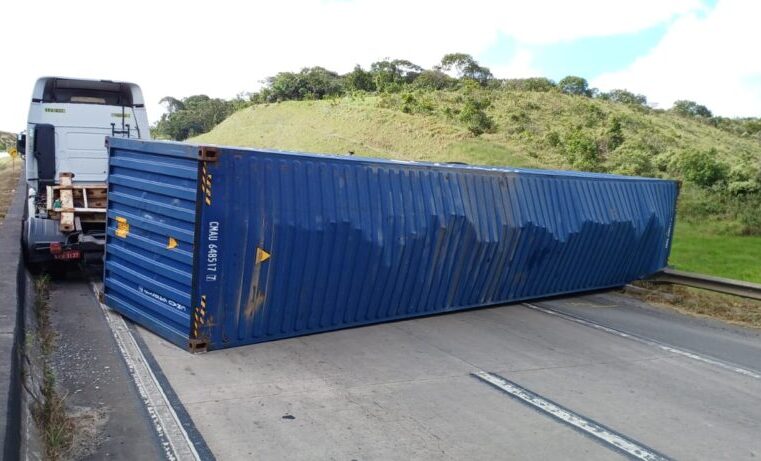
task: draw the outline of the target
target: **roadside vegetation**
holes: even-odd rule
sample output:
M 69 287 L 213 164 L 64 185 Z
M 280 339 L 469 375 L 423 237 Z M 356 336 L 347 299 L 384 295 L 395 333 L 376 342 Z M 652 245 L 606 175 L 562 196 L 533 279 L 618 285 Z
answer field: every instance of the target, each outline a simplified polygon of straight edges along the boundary
M 35 278 L 34 285 L 35 291 L 34 312 L 36 324 L 36 330 L 33 335 L 33 349 L 38 356 L 34 361 L 40 365 L 40 378 L 41 382 L 34 386 L 34 390 L 26 389 L 33 400 L 32 411 L 32 416 L 41 436 L 45 452 L 44 460 L 54 460 L 65 459 L 72 445 L 76 429 L 75 420 L 67 414 L 65 396 L 60 395 L 56 386 L 56 378 L 51 362 L 54 352 L 57 335 L 51 323 L 49 296 L 49 286 L 50 280 L 46 275 Z
M 641 292 L 629 292 L 633 295 L 647 302 L 675 309 L 683 313 L 696 316 L 714 318 L 738 325 L 761 328 L 761 301 L 717 293 L 700 289 L 668 284 L 656 284 L 648 282 L 638 282 L 634 283 L 645 290 Z
M 0 220 L 4 219 L 12 201 L 14 193 L 18 185 L 19 176 L 22 168 L 22 162 L 19 158 L 14 161 L 9 157 L 0 158 Z
M 168 110 L 153 130 L 158 137 L 222 144 L 369 156 L 424 161 L 458 161 L 476 164 L 568 169 L 676 179 L 683 183 L 678 213 L 681 225 L 677 227 L 672 261 L 678 268 L 759 281 L 752 263 L 733 260 L 720 250 L 700 252 L 701 245 L 715 245 L 724 237 L 743 255 L 746 247 L 756 246 L 761 232 L 761 118 L 732 119 L 714 116 L 707 107 L 694 101 L 678 101 L 668 110 L 649 107 L 646 96 L 622 89 L 603 92 L 590 87 L 584 78 L 571 75 L 556 82 L 545 78 L 498 79 L 467 54 L 455 53 L 444 56 L 439 65 L 427 70 L 404 59 L 387 59 L 342 75 L 319 66 L 275 74 L 257 93 L 241 94 L 230 102 L 195 96 L 180 100 L 165 98 Z

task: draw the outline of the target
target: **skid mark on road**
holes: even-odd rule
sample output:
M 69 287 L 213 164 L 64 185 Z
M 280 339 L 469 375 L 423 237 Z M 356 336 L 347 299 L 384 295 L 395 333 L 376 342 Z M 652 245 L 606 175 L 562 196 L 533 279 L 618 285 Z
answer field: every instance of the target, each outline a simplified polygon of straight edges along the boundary
M 569 314 L 552 309 L 528 303 L 523 303 L 524 306 L 530 309 L 548 314 L 592 328 L 650 346 L 655 347 L 667 352 L 694 360 L 748 377 L 761 380 L 761 372 L 743 367 L 712 357 L 687 350 L 678 348 L 662 342 L 644 337 L 606 326 Z
M 633 459 L 649 461 L 660 461 L 669 460 L 668 457 L 652 449 L 594 421 L 570 410 L 508 380 L 496 374 L 483 371 L 479 371 L 471 374 L 476 378 L 506 393 L 510 396 L 524 404 L 573 428 L 601 443 L 605 446 Z

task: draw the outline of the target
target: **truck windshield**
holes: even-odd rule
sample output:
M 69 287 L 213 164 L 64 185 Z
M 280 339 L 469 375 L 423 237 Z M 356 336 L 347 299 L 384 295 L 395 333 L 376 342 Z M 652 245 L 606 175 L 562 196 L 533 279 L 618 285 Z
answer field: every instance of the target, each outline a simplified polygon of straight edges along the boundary
M 88 81 L 64 79 L 50 79 L 45 86 L 42 102 L 47 103 L 58 103 L 91 104 L 121 106 L 132 106 L 133 104 L 130 88 L 124 84 L 106 81 Z

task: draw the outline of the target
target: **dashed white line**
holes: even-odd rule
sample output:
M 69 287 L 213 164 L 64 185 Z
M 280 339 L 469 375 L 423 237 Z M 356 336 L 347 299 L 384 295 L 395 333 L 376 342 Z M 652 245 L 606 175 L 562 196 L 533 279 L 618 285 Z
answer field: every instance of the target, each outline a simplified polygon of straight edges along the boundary
M 646 338 L 619 330 L 601 325 L 597 323 L 551 309 L 542 307 L 528 303 L 523 303 L 523 305 L 531 309 L 555 316 L 614 335 L 628 339 L 657 348 L 670 353 L 692 359 L 700 362 L 727 370 L 755 379 L 761 379 L 761 373 L 732 364 L 718 359 L 675 347 L 659 341 Z
M 123 318 L 103 304 L 98 302 L 125 361 L 152 420 L 168 460 L 197 460 L 201 459 L 195 447 L 180 421 L 163 389 L 144 356 Z M 97 299 L 99 290 L 97 285 L 93 282 L 92 287 Z
M 543 398 L 537 394 L 514 383 L 500 376 L 483 371 L 479 371 L 471 374 L 477 378 L 501 390 L 522 402 L 594 438 L 605 445 L 622 453 L 632 458 L 647 461 L 661 461 L 670 459 L 665 456 L 620 434 L 574 412 Z

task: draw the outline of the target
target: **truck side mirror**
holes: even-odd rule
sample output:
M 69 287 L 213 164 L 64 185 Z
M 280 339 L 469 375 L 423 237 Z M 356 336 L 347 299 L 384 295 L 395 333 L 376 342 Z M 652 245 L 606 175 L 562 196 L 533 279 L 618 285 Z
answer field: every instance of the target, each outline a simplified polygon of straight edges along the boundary
M 19 155 L 24 156 L 26 153 L 26 134 L 24 133 L 19 133 L 17 136 L 16 149 L 19 154 Z

